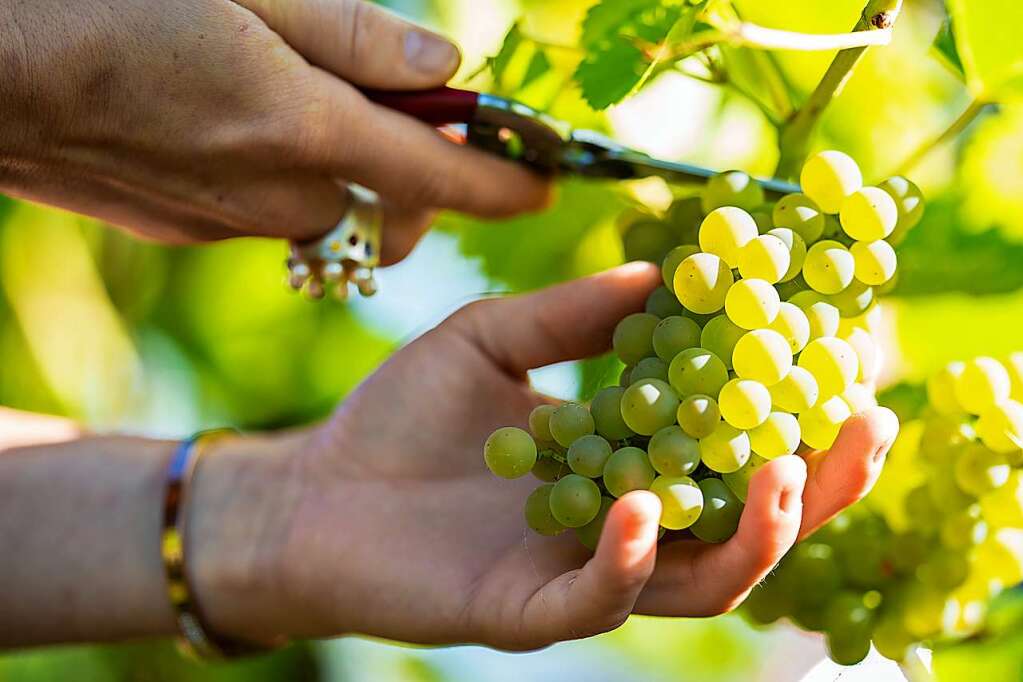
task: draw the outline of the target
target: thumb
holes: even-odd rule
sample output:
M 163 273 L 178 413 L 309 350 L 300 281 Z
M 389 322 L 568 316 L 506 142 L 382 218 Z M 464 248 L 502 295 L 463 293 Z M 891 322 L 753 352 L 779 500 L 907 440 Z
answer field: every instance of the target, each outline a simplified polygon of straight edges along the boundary
M 358 86 L 380 89 L 403 90 L 426 89 L 443 85 L 454 73 L 460 64 L 460 55 L 456 47 L 443 37 L 405 21 L 385 10 L 362 0 L 294 0 L 287 2 L 276 0 L 235 0 L 253 12 L 308 61 Z

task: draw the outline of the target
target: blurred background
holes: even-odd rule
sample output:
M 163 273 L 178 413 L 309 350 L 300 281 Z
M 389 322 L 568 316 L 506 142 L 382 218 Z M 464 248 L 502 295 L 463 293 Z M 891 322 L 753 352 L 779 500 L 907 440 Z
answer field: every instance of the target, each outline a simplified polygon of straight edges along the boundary
M 647 182 L 629 187 L 565 182 L 557 205 L 545 216 L 489 225 L 447 215 L 407 261 L 380 274 L 382 291 L 374 300 L 313 305 L 289 293 L 283 283 L 284 243 L 244 239 L 206 247 L 169 249 L 146 244 L 79 216 L 0 199 L 0 405 L 72 416 L 93 428 L 180 437 L 210 425 L 269 430 L 322 417 L 391 353 L 465 303 L 486 293 L 530 289 L 607 268 L 624 258 L 615 218 L 629 202 L 662 202 L 666 189 Z M 520 656 L 473 647 L 427 650 L 356 638 L 293 646 L 280 654 L 239 664 L 205 667 L 187 663 L 166 643 L 51 649 L 0 656 L 0 680 L 291 680 L 449 682 L 652 680 L 799 680 L 825 656 L 820 640 L 792 629 L 757 630 L 735 615 L 709 620 L 632 619 L 617 632 Z M 962 134 L 930 151 L 906 173 L 928 194 L 928 213 L 900 251 L 901 280 L 885 304 L 886 382 L 917 381 L 949 360 L 1023 349 L 1023 101 L 1009 93 L 971 119 Z M 466 57 L 459 79 L 475 88 L 513 94 L 577 124 L 596 128 L 645 151 L 717 168 L 771 174 L 778 159 L 776 129 L 750 100 L 733 90 L 667 72 L 633 98 L 598 115 L 588 108 L 556 69 L 531 82 L 494 82 L 478 68 L 499 49 L 513 22 L 553 56 L 570 62 L 578 24 L 592 0 L 395 0 L 385 4 L 458 40 Z M 959 75 L 931 46 L 946 17 L 941 0 L 907 0 L 891 47 L 871 51 L 824 117 L 813 148 L 840 148 L 859 160 L 869 180 L 888 177 L 971 106 L 971 94 Z M 771 27 L 810 32 L 845 32 L 855 23 L 864 0 L 748 0 L 737 3 L 747 18 Z M 543 389 L 566 398 L 593 392 L 591 363 L 551 367 L 534 376 Z M 780 52 L 775 55 L 794 88 L 805 94 L 814 87 L 832 54 Z M 900 679 L 894 666 L 869 661 L 842 679 Z M 836 679 L 837 669 L 824 666 L 805 679 Z

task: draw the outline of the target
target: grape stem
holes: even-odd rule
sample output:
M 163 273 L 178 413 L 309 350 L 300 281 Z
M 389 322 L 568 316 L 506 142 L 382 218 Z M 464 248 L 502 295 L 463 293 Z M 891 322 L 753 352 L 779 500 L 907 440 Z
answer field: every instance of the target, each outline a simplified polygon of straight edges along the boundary
M 927 156 L 934 150 L 957 137 L 976 120 L 979 115 L 987 108 L 990 102 L 975 99 L 968 106 L 944 131 L 920 145 L 898 168 L 894 174 L 903 175 L 914 168 Z
M 807 155 L 811 137 L 821 115 L 830 103 L 840 92 L 869 45 L 864 44 L 841 50 L 835 57 L 819 83 L 806 101 L 784 126 L 780 139 L 781 154 L 776 175 L 791 178 L 796 176 Z M 890 37 L 891 30 L 901 10 L 902 0 L 869 0 L 851 34 L 862 33 L 867 34 L 883 31 Z

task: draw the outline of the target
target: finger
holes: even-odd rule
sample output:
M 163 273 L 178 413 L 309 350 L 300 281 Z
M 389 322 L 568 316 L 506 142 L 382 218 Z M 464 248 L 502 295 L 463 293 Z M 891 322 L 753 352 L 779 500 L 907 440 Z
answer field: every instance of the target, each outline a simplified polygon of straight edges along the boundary
M 634 491 L 617 500 L 609 510 L 595 555 L 580 569 L 563 574 L 543 587 L 529 599 L 523 610 L 523 630 L 535 634 L 537 640 L 545 644 L 566 639 L 585 637 L 613 629 L 622 624 L 631 612 L 637 598 L 655 566 L 661 504 L 657 496 L 647 491 Z
M 288 2 L 276 0 L 237 0 L 257 15 L 308 61 L 348 81 L 362 86 L 381 89 L 416 90 L 440 86 L 453 76 L 460 63 L 460 56 L 456 47 L 447 39 L 403 20 L 383 9 L 362 0 L 303 0 Z
M 559 285 L 531 294 L 475 302 L 456 312 L 445 324 L 477 346 L 500 367 L 513 374 L 521 374 L 531 369 L 563 361 L 593 356 L 609 349 L 614 326 L 625 316 L 642 309 L 646 298 L 659 281 L 659 270 L 650 263 L 631 263 L 593 276 Z
M 648 591 L 641 596 L 637 605 L 639 612 L 655 615 L 690 616 L 711 616 L 729 611 L 741 603 L 748 593 L 780 560 L 795 542 L 802 515 L 801 498 L 806 480 L 806 466 L 799 457 L 787 456 L 769 462 L 756 473 L 750 483 L 748 498 L 736 534 L 722 545 L 707 545 L 682 541 L 662 548 L 659 562 Z
M 800 537 L 805 537 L 824 524 L 844 509 L 859 500 L 871 490 L 883 467 L 884 460 L 899 431 L 898 418 L 890 409 L 877 407 L 847 419 L 832 448 L 826 452 L 812 452 L 805 455 L 808 469 L 808 480 L 804 496 L 804 517 Z

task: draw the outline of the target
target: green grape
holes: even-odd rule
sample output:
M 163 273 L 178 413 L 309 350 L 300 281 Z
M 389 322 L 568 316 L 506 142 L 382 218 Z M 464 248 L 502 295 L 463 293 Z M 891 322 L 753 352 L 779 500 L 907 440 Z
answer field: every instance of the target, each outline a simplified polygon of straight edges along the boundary
M 1000 486 L 995 490 L 983 496 L 980 501 L 980 506 L 985 520 L 994 527 L 1023 528 L 1023 472 L 1014 469 L 1010 474 L 1005 484 Z
M 834 549 L 830 544 L 809 540 L 795 546 L 786 558 L 785 574 L 794 583 L 794 598 L 798 603 L 817 606 L 823 621 L 825 609 L 821 607 L 831 599 L 842 586 L 840 570 Z
M 955 379 L 954 386 L 956 401 L 970 414 L 979 415 L 1009 397 L 1011 382 L 1008 372 L 1004 366 L 993 358 L 981 356 L 965 362 L 962 371 Z
M 578 439 L 568 448 L 567 457 L 567 462 L 573 473 L 592 478 L 597 478 L 601 476 L 606 462 L 613 450 L 607 440 L 595 434 L 589 434 Z
M 898 220 L 898 210 L 895 202 L 888 193 L 878 187 L 863 187 L 849 195 L 843 200 L 840 210 L 840 219 L 842 228 L 849 237 L 861 241 L 872 241 L 884 239 L 892 233 Z
M 738 267 L 741 277 L 748 279 L 759 279 L 774 284 L 780 282 L 787 273 L 789 269 L 791 259 L 789 246 L 776 236 L 769 234 L 764 234 L 752 240 L 740 249 Z
M 799 424 L 796 417 L 788 412 L 771 412 L 763 424 L 751 430 L 748 434 L 752 452 L 768 460 L 795 453 L 801 440 L 801 433 Z
M 1023 581 L 1023 531 L 1019 528 L 1003 528 L 995 531 L 989 535 L 987 539 L 976 548 L 973 557 L 975 565 L 984 567 L 984 572 L 987 577 L 1000 582 L 1005 586 L 1016 585 Z
M 621 399 L 626 389 L 619 386 L 613 386 L 602 389 L 596 394 L 591 403 L 590 410 L 595 426 L 596 433 L 611 441 L 621 440 L 636 435 L 625 422 L 621 415 Z
M 631 366 L 624 366 L 619 376 L 619 387 L 623 388 L 627 388 L 631 383 L 631 374 L 633 367 Z
M 676 355 L 684 350 L 700 346 L 701 334 L 700 326 L 694 321 L 688 318 L 679 316 L 673 316 L 662 319 L 654 330 L 652 340 L 655 353 L 665 362 L 670 362 Z
M 822 232 L 821 238 L 826 239 L 835 239 L 841 237 L 843 231 L 839 220 L 833 215 L 824 215 L 824 228 Z
M 711 470 L 722 474 L 737 472 L 750 458 L 751 450 L 749 438 L 747 433 L 736 428 L 725 422 L 721 422 L 714 432 L 699 441 L 702 462 Z
M 743 504 L 721 480 L 716 478 L 705 478 L 698 483 L 703 499 L 703 508 L 698 518 L 690 527 L 690 531 L 700 540 L 710 543 L 721 543 L 732 537 L 736 532 L 743 509 Z
M 488 437 L 484 445 L 484 457 L 487 467 L 497 476 L 510 479 L 521 477 L 530 472 L 536 462 L 537 454 L 536 444 L 531 436 L 524 430 L 514 427 L 504 427 L 496 430 Z
M 580 543 L 592 551 L 596 551 L 597 546 L 609 511 L 614 500 L 608 497 L 602 497 L 599 510 L 596 516 L 588 523 L 575 529 L 576 536 Z
M 679 266 L 676 272 L 673 289 L 682 305 L 688 310 L 700 314 L 710 314 L 723 309 L 728 289 L 732 286 L 734 279 L 731 271 L 725 261 L 710 253 L 698 253 L 686 258 Z
M 844 333 L 840 333 L 839 338 L 847 342 L 853 349 L 857 357 L 858 365 L 856 380 L 862 383 L 873 383 L 877 378 L 880 368 L 879 349 L 870 333 L 861 327 L 852 327 Z
M 692 479 L 685 476 L 681 477 L 659 476 L 650 483 L 649 489 L 660 498 L 662 506 L 660 525 L 665 528 L 673 530 L 678 530 L 690 527 L 697 521 L 703 509 L 703 493 L 698 484 Z
M 731 206 L 724 206 L 709 212 L 701 225 L 699 235 L 699 244 L 702 251 L 716 256 L 726 263 L 728 268 L 734 268 L 738 266 L 739 252 L 742 247 L 758 236 L 759 232 L 756 224 L 752 217 L 744 209 Z
M 792 608 L 790 594 L 786 591 L 773 586 L 774 581 L 769 579 L 754 587 L 743 604 L 744 610 L 756 624 L 765 625 L 771 624 L 790 613 Z
M 930 476 L 926 482 L 926 486 L 934 504 L 951 514 L 958 510 L 965 509 L 976 503 L 976 498 L 968 494 L 961 489 L 955 479 L 954 472 L 955 450 L 949 454 L 940 456 L 942 461 L 938 464 L 938 457 L 934 457 L 931 463 Z M 919 448 L 919 454 L 924 456 L 933 455 L 933 453 L 926 451 L 921 441 Z
M 896 571 L 902 574 L 914 575 L 917 567 L 924 562 L 933 549 L 931 540 L 919 531 L 909 531 L 894 536 L 889 549 L 889 555 L 886 559 Z
M 852 414 L 860 414 L 877 406 L 878 404 L 876 397 L 871 389 L 863 384 L 857 383 L 852 385 L 843 392 L 839 396 L 848 406 Z
M 817 204 L 824 213 L 837 214 L 844 198 L 862 187 L 863 181 L 861 172 L 855 161 L 847 155 L 838 151 L 823 151 L 809 158 L 803 166 L 800 177 L 800 183 L 804 192 Z
M 623 250 L 627 261 L 647 261 L 655 263 L 661 263 L 666 255 L 674 246 L 674 237 L 668 226 L 658 220 L 641 220 L 631 225 L 623 236 Z
M 614 331 L 612 340 L 614 351 L 625 365 L 633 365 L 643 358 L 654 355 L 652 339 L 654 329 L 661 320 L 650 313 L 635 313 L 627 316 L 618 323 Z
M 657 217 L 644 207 L 637 205 L 633 205 L 619 213 L 615 221 L 616 225 L 623 234 L 632 225 L 641 221 L 656 221 Z
M 926 385 L 927 396 L 930 406 L 943 415 L 953 416 L 961 414 L 963 410 L 956 397 L 955 389 L 956 381 L 965 368 L 965 364 L 961 362 L 953 362 L 928 378 Z
M 672 291 L 665 287 L 659 286 L 652 291 L 645 303 L 645 312 L 654 315 L 659 318 L 664 318 L 676 315 L 681 315 L 684 310 L 682 305 Z
M 777 333 L 786 341 L 791 355 L 798 353 L 803 349 L 810 339 L 810 323 L 802 309 L 790 302 L 781 302 L 779 308 L 778 316 L 767 328 Z
M 770 393 L 762 383 L 747 379 L 733 379 L 722 387 L 718 399 L 719 407 L 723 420 L 737 429 L 749 430 L 755 428 L 764 422 L 770 413 L 771 403 Z
M 750 215 L 754 220 L 757 225 L 759 234 L 764 235 L 774 227 L 771 213 L 774 207 L 769 204 L 765 204 L 758 210 L 751 211 Z
M 565 526 L 560 523 L 553 515 L 551 511 L 550 501 L 551 493 L 554 487 L 554 483 L 548 483 L 538 487 L 527 497 L 524 507 L 524 516 L 528 527 L 538 534 L 548 536 L 556 536 L 565 530 Z
M 585 435 L 594 433 L 595 427 L 593 418 L 586 407 L 577 403 L 569 402 L 557 407 L 550 417 L 549 423 L 551 432 L 556 442 L 563 447 L 568 447 L 577 439 Z
M 659 430 L 651 439 L 647 447 L 650 463 L 658 474 L 672 476 L 686 476 L 695 471 L 700 462 L 699 444 L 697 440 L 689 436 L 679 426 L 673 425 Z
M 946 599 L 944 593 L 922 583 L 916 582 L 907 584 L 903 596 L 903 603 L 902 624 L 906 631 L 918 641 L 926 639 L 941 631 L 944 617 Z
M 836 440 L 842 425 L 852 415 L 849 406 L 838 396 L 824 400 L 814 407 L 801 413 L 798 418 L 798 424 L 800 428 L 802 440 L 811 448 L 817 450 L 828 450 Z
M 996 452 L 1007 453 L 1015 452 L 1023 448 L 1023 404 L 1008 398 L 989 408 L 981 414 L 975 425 L 977 434 L 985 445 Z
M 819 388 L 815 377 L 808 370 L 794 365 L 782 380 L 768 388 L 774 407 L 792 413 L 800 413 L 810 409 L 819 401 Z
M 750 211 L 762 204 L 764 200 L 764 192 L 760 185 L 748 175 L 741 171 L 733 170 L 720 173 L 710 178 L 703 189 L 702 198 L 702 209 L 705 214 L 721 207 L 737 207 Z
M 903 501 L 904 510 L 910 525 L 918 530 L 929 532 L 936 529 L 937 523 L 941 513 L 940 503 L 936 503 L 930 494 L 927 483 L 914 488 L 907 493 Z
M 855 382 L 859 372 L 859 362 L 855 351 L 849 343 L 833 336 L 812 340 L 800 354 L 797 365 L 807 370 L 813 374 L 820 390 L 820 398 L 825 399 L 840 394 Z
M 1015 400 L 1023 402 L 1023 352 L 1016 352 L 1010 354 L 1003 363 L 1010 377 L 1010 397 Z
M 753 475 L 764 465 L 770 460 L 764 458 L 754 453 L 751 453 L 744 465 L 734 472 L 722 473 L 721 478 L 724 482 L 740 501 L 745 503 L 748 495 L 748 488 Z
M 773 222 L 776 227 L 790 229 L 800 237 L 805 244 L 812 244 L 821 237 L 825 224 L 825 218 L 817 204 L 805 194 L 795 193 L 781 197 L 775 206 L 773 212 Z
M 532 470 L 532 474 L 539 480 L 546 482 L 554 482 L 571 471 L 568 466 L 554 457 L 547 451 L 539 456 Z
M 675 200 L 668 209 L 665 220 L 674 233 L 678 242 L 684 244 L 696 244 L 698 237 L 698 230 L 704 216 L 701 198 L 696 195 Z
M 913 636 L 906 631 L 900 617 L 884 615 L 880 618 L 872 634 L 872 643 L 879 653 L 886 658 L 895 662 L 901 663 L 906 660 L 911 646 L 915 643 Z
M 791 297 L 788 301 L 800 308 L 807 317 L 810 328 L 810 339 L 834 336 L 838 333 L 840 322 L 840 312 L 835 306 L 825 301 L 822 295 L 814 291 L 803 291 Z
M 680 404 L 676 415 L 677 421 L 684 432 L 693 438 L 699 439 L 708 435 L 714 431 L 720 421 L 720 412 L 716 400 L 707 395 L 693 394 L 685 398 Z
M 774 385 L 787 375 L 792 366 L 792 351 L 788 341 L 778 332 L 768 329 L 758 329 L 746 333 L 735 346 L 733 353 L 733 364 L 737 375 L 741 378 L 754 380 L 766 386 Z
M 601 497 L 600 491 L 596 483 L 589 478 L 576 474 L 568 474 L 555 483 L 549 495 L 549 504 L 551 512 L 555 520 L 564 526 L 571 528 L 577 528 L 585 525 L 595 518 L 600 509 Z
M 789 251 L 789 265 L 785 273 L 780 280 L 780 282 L 788 282 L 794 279 L 802 272 L 802 268 L 805 261 L 807 250 L 806 244 L 802 237 L 789 228 L 774 228 L 766 233 L 779 239 L 785 244 Z
M 633 490 L 641 490 L 648 489 L 656 476 L 656 472 L 651 464 L 647 453 L 642 449 L 630 446 L 616 450 L 606 462 L 603 473 L 603 482 L 609 493 L 617 498 Z
M 630 429 L 641 435 L 652 435 L 661 428 L 673 424 L 680 401 L 672 388 L 667 382 L 657 379 L 645 379 L 635 382 L 625 390 L 621 400 L 621 408 L 622 416 Z
M 1011 472 L 1011 468 L 1005 455 L 991 450 L 979 444 L 971 444 L 962 449 L 954 465 L 954 474 L 956 482 L 963 491 L 976 497 L 980 497 L 1008 483 Z
M 924 583 L 932 586 L 940 590 L 950 591 L 964 583 L 967 579 L 970 569 L 967 557 L 959 552 L 946 549 L 939 549 L 930 556 L 917 570 L 917 576 Z
M 726 295 L 725 308 L 728 318 L 736 325 L 748 330 L 762 328 L 770 324 L 777 316 L 780 304 L 780 298 L 775 288 L 765 280 L 753 279 L 741 279 L 733 284 Z
M 939 537 L 942 545 L 948 549 L 962 552 L 984 541 L 988 532 L 988 526 L 983 514 L 981 504 L 973 504 L 944 518 L 941 524 Z
M 529 428 L 536 441 L 549 442 L 554 440 L 550 430 L 550 418 L 556 407 L 549 404 L 542 404 L 534 408 L 531 412 L 528 418 Z
M 700 341 L 702 347 L 712 352 L 725 363 L 726 368 L 731 369 L 733 365 L 733 351 L 740 338 L 745 335 L 746 330 L 738 326 L 725 315 L 718 315 L 707 322 L 702 331 Z
M 843 636 L 827 632 L 826 640 L 829 657 L 835 662 L 841 665 L 851 666 L 861 662 L 869 654 L 871 642 L 869 633 L 859 633 L 855 636 Z
M 667 376 L 668 364 L 663 360 L 657 357 L 643 358 L 634 366 L 630 375 L 630 382 L 635 383 L 644 379 L 657 379 L 663 381 L 667 381 L 668 375 Z
M 897 268 L 897 256 L 893 248 L 887 241 L 880 240 L 870 242 L 862 241 L 855 242 L 850 249 L 854 262 L 854 272 L 855 278 L 864 284 L 878 286 L 886 283 L 894 276 Z
M 717 396 L 722 388 L 728 380 L 728 369 L 722 360 L 714 353 L 704 348 L 692 348 L 679 353 L 669 364 L 669 382 L 679 395 L 686 397 L 698 394 L 712 396 Z
M 699 252 L 699 247 L 692 244 L 685 244 L 674 248 L 667 254 L 662 263 L 662 279 L 666 288 L 674 294 L 674 280 L 676 271 L 683 260 L 692 255 Z
M 829 296 L 828 301 L 838 309 L 841 316 L 845 318 L 857 317 L 868 311 L 874 302 L 874 288 L 854 279 L 847 287 L 840 292 Z
M 858 592 L 844 591 L 834 596 L 828 603 L 824 619 L 826 629 L 829 635 L 842 639 L 858 640 L 867 637 L 867 646 L 869 650 L 869 635 L 872 629 L 873 613 L 864 603 L 864 596 Z
M 881 183 L 879 187 L 888 193 L 895 201 L 898 211 L 898 221 L 894 231 L 889 235 L 888 240 L 893 246 L 898 246 L 905 238 L 909 231 L 919 223 L 924 211 L 924 202 L 922 193 L 914 183 L 901 176 L 895 176 Z
M 837 241 L 827 240 L 816 243 L 809 248 L 803 266 L 802 273 L 805 280 L 812 289 L 826 295 L 837 294 L 851 284 L 854 278 L 855 265 L 853 257 L 847 248 Z

